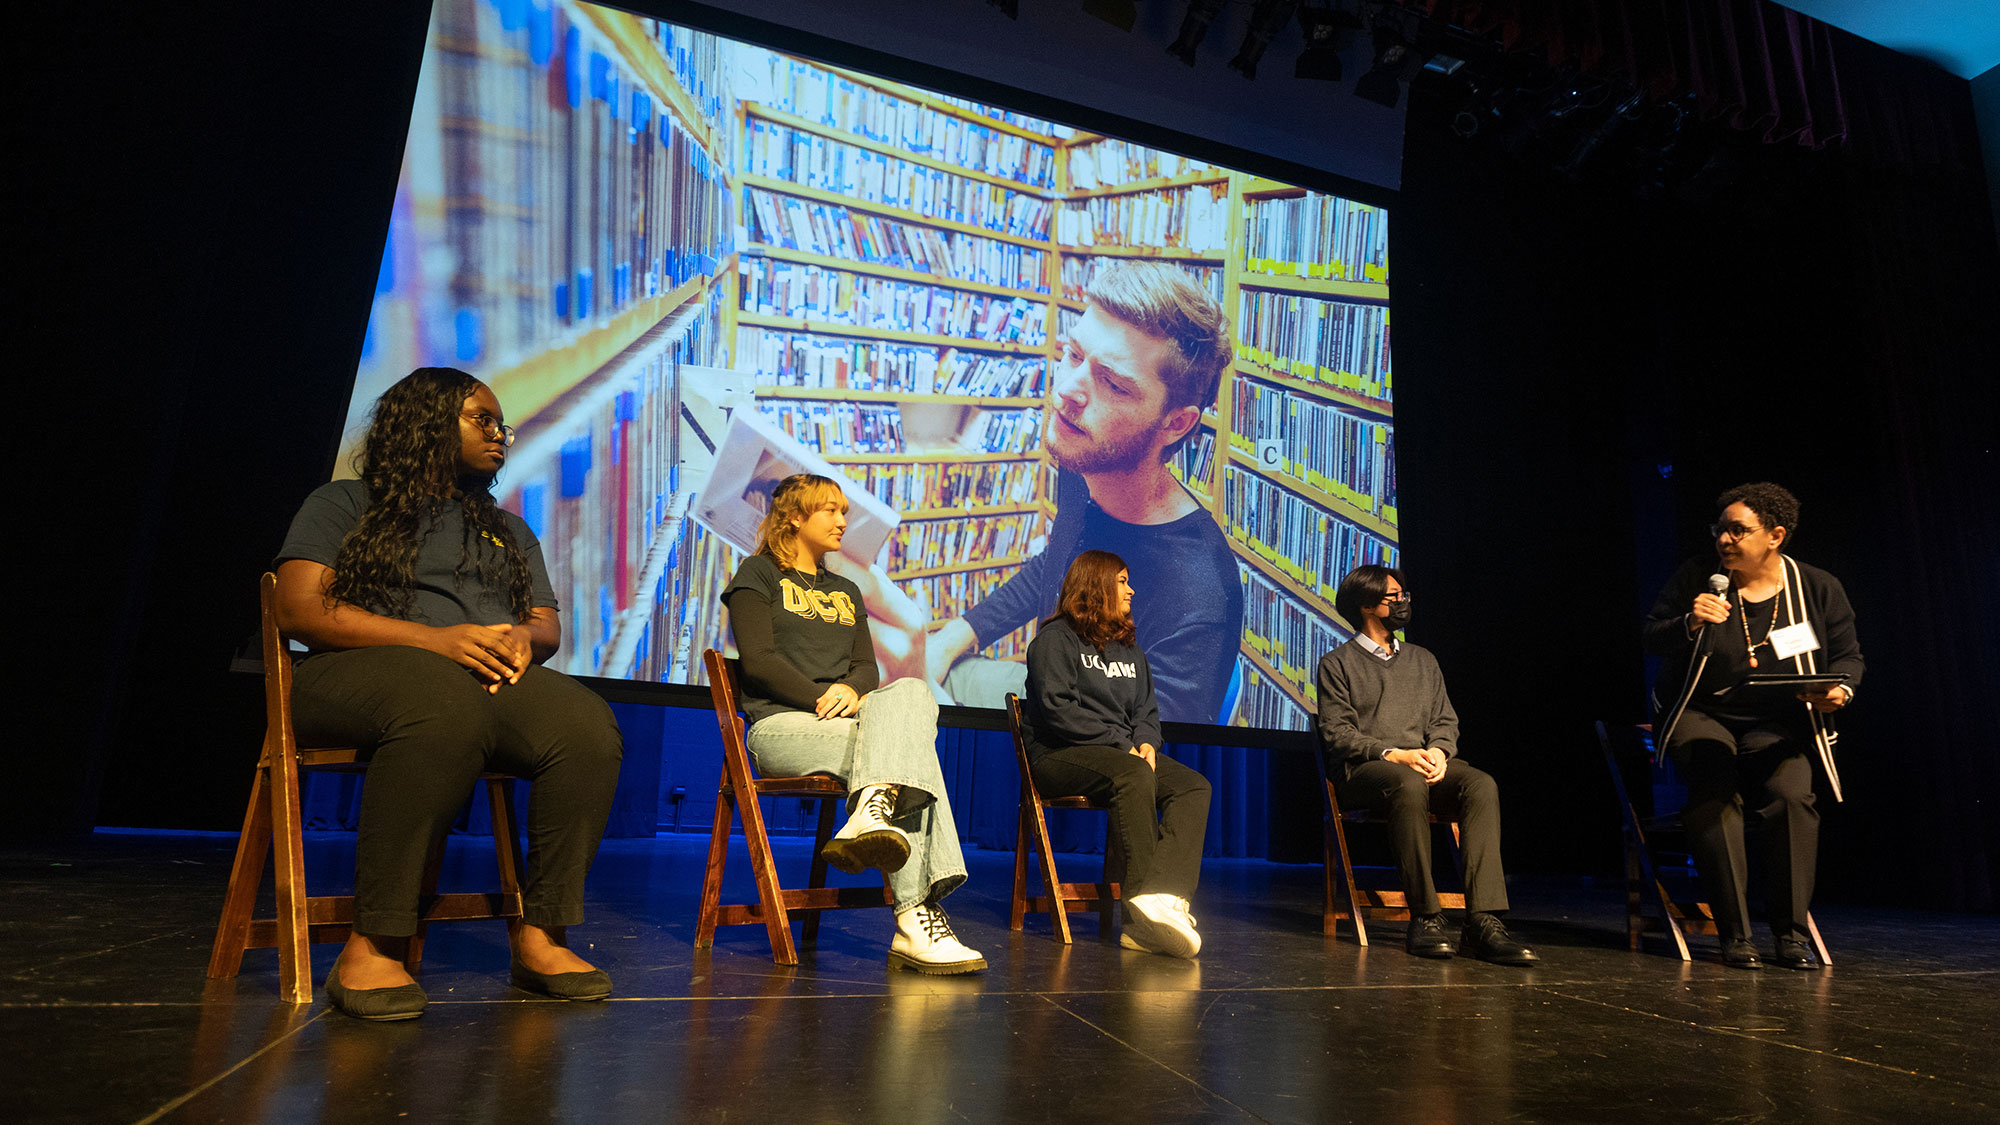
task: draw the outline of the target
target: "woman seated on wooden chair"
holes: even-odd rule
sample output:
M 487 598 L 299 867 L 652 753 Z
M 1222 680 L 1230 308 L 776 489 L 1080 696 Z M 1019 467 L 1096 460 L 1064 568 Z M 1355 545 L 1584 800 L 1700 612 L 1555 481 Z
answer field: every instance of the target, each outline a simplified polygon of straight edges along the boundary
M 938 707 L 927 681 L 904 677 L 881 688 L 867 611 L 857 584 L 826 569 L 824 557 L 840 548 L 848 504 L 839 484 L 824 476 L 795 473 L 777 484 L 761 529 L 759 551 L 744 562 L 724 592 L 743 670 L 742 705 L 748 722 L 747 747 L 759 771 L 770 776 L 830 775 L 849 787 L 850 817 L 822 852 L 830 864 L 849 873 L 878 868 L 888 879 L 896 918 L 889 965 L 936 976 L 984 971 L 982 955 L 957 940 L 939 903 L 967 877 L 935 747 Z
M 483 771 L 515 774 L 533 783 L 522 923 L 512 935 L 512 980 L 526 990 L 566 1000 L 600 1000 L 610 995 L 610 979 L 566 946 L 566 927 L 582 922 L 583 883 L 608 819 L 623 747 L 607 704 L 571 679 L 541 666 L 560 644 L 557 606 L 536 539 L 522 519 L 497 508 L 490 489 L 514 436 L 491 389 L 462 370 L 423 367 L 382 394 L 355 465 L 360 477 L 316 488 L 296 515 L 277 559 L 279 628 L 313 650 L 294 672 L 293 716 L 301 745 L 358 746 L 369 753 L 357 841 L 354 930 L 326 979 L 331 1002 L 347 1014 L 377 1021 L 419 1016 L 427 999 L 404 967 L 408 939 L 417 932 L 419 900 L 428 854 L 439 844 Z
M 1112 833 L 1124 856 L 1125 923 L 1120 942 L 1126 947 L 1191 959 L 1202 947 L 1188 903 L 1198 881 L 1211 789 L 1200 773 L 1156 752 L 1163 742 L 1149 664 L 1137 644 L 1131 609 L 1134 594 L 1124 560 L 1108 551 L 1088 550 L 1077 556 L 1062 582 L 1056 615 L 1043 624 L 1028 651 L 1025 741 L 1037 790 L 1045 797 L 1084 796 L 1109 802 Z

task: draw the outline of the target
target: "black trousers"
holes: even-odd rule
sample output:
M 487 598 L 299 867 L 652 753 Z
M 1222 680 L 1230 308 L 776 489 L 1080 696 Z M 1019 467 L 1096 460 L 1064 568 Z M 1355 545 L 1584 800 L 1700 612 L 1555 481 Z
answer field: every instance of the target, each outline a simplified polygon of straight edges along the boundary
M 1767 917 L 1776 936 L 1802 936 L 1815 881 L 1819 816 L 1811 786 L 1810 735 L 1796 722 L 1721 720 L 1701 712 L 1686 711 L 1676 725 L 1669 754 L 1686 779 L 1690 791 L 1682 820 L 1719 929 L 1725 939 L 1748 937 L 1746 822 L 1759 823 L 1765 872 Z
M 1080 746 L 1045 752 L 1030 764 L 1037 789 L 1045 797 L 1082 796 L 1108 801 L 1112 834 L 1124 857 L 1123 897 L 1155 892 L 1190 899 L 1197 885 L 1211 794 L 1211 784 L 1198 772 L 1161 753 L 1153 767 L 1129 751 L 1108 746 Z
M 1458 819 L 1465 870 L 1467 909 L 1472 912 L 1502 912 L 1509 908 L 1500 853 L 1500 811 L 1496 783 L 1490 775 L 1455 758 L 1448 759 L 1444 775 L 1434 786 L 1407 765 L 1379 760 L 1354 765 L 1347 780 L 1336 786 L 1342 807 L 1368 808 L 1386 817 L 1406 899 L 1414 916 L 1440 913 L 1432 872 L 1432 830 L 1428 814 Z
M 307 744 L 359 746 L 370 751 L 361 804 L 356 863 L 356 931 L 393 938 L 416 933 L 423 870 L 431 848 L 449 829 L 482 771 L 507 772 L 531 781 L 523 912 L 526 923 L 553 928 L 581 923 L 584 880 L 607 824 L 622 755 L 622 741 L 611 711 L 601 699 L 565 675 L 533 665 L 519 682 L 490 695 L 468 671 L 446 657 L 413 647 L 383 646 L 313 656 L 297 665 L 293 694 L 295 732 Z

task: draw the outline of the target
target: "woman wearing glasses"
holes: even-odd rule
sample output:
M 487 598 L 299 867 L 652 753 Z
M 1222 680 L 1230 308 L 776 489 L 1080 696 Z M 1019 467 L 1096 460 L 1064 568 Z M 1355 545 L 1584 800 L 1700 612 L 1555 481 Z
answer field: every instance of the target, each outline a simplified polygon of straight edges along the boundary
M 402 966 L 409 937 L 415 933 L 424 866 L 483 771 L 507 772 L 532 781 L 524 922 L 511 937 L 512 980 L 524 989 L 564 1000 L 602 1000 L 610 994 L 610 978 L 567 947 L 566 928 L 582 921 L 583 883 L 607 822 L 621 758 L 620 733 L 605 702 L 569 678 L 541 666 L 560 644 L 557 608 L 538 542 L 523 520 L 496 507 L 491 489 L 514 436 L 491 389 L 460 370 L 423 367 L 383 393 L 354 466 L 360 477 L 316 488 L 295 517 L 277 559 L 279 628 L 312 650 L 296 667 L 293 706 L 297 734 L 306 744 L 359 746 L 369 753 L 356 849 L 356 901 L 353 931 L 326 980 L 333 1006 L 362 1019 L 397 1020 L 421 1015 L 427 997 Z
M 935 976 L 983 972 L 986 960 L 956 938 L 940 902 L 965 881 L 966 871 L 936 749 L 938 705 L 926 680 L 906 677 L 878 687 L 880 675 L 860 587 L 824 565 L 843 540 L 848 505 L 840 485 L 824 475 L 794 474 L 777 483 L 760 532 L 759 551 L 744 561 L 723 594 L 741 660 L 748 749 L 760 772 L 783 776 L 830 775 L 849 788 L 850 817 L 822 852 L 830 864 L 851 874 L 874 868 L 885 875 L 894 901 L 895 929 L 887 958 L 890 966 Z
M 1662 590 L 1643 627 L 1646 649 L 1668 658 L 1654 693 L 1656 737 L 1689 782 L 1683 818 L 1718 926 L 1724 963 L 1742 969 L 1762 967 L 1751 938 L 1746 894 L 1745 797 L 1762 825 L 1767 874 L 1767 912 L 1774 938 L 1774 961 L 1784 968 L 1813 968 L 1805 927 L 1816 869 L 1817 830 L 1809 747 L 1829 755 L 1835 737 L 1830 716 L 1850 704 L 1864 668 L 1850 604 L 1837 578 L 1784 554 L 1798 524 L 1799 502 L 1775 483 L 1751 483 L 1731 489 L 1717 500 L 1721 515 L 1712 530 L 1719 562 L 1698 558 L 1687 561 Z M 1800 692 L 1745 690 L 1746 676 L 1772 672 L 1846 674 L 1841 685 Z
M 1112 832 L 1124 857 L 1125 922 L 1120 941 L 1124 947 L 1192 959 L 1203 944 L 1188 903 L 1197 885 L 1212 787 L 1198 772 L 1157 752 L 1164 745 L 1150 667 L 1137 642 L 1131 611 L 1134 594 L 1124 560 L 1108 551 L 1086 550 L 1073 560 L 1060 588 L 1056 615 L 1042 625 L 1028 651 L 1025 743 L 1037 789 L 1047 797 L 1086 796 L 1109 801 Z

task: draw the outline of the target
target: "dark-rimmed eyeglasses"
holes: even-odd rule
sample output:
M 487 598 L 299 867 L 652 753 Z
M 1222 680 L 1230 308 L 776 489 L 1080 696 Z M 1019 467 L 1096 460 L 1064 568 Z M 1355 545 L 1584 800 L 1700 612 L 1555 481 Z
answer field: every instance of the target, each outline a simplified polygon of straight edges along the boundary
M 1393 604 L 1410 602 L 1412 598 L 1412 592 L 1406 589 L 1394 594 L 1384 594 L 1377 604 L 1389 603 Z
M 1764 530 L 1763 528 L 1746 526 L 1738 523 L 1717 523 L 1710 525 L 1709 530 L 1712 538 L 1738 540 L 1756 532 Z
M 505 446 L 511 446 L 515 440 L 515 431 L 513 427 L 501 423 L 492 415 L 482 412 L 475 415 L 461 417 L 475 426 L 487 440 L 498 441 Z

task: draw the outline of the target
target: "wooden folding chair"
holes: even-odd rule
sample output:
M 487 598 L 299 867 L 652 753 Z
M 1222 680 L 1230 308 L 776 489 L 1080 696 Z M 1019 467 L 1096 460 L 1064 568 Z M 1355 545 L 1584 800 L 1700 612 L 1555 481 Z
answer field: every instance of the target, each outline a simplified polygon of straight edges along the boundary
M 1696 898 L 1677 898 L 1667 890 L 1649 838 L 1685 832 L 1679 810 L 1641 815 L 1625 782 L 1623 765 L 1643 766 L 1649 778 L 1658 765 L 1650 724 L 1632 726 L 1629 738 L 1615 739 L 1608 725 L 1601 720 L 1594 724 L 1621 810 L 1625 870 L 1628 947 L 1635 952 L 1643 949 L 1643 934 L 1662 931 L 1670 937 L 1682 962 L 1692 960 L 1685 934 L 1718 932 L 1711 905 Z M 1811 913 L 1805 919 L 1808 936 L 1822 967 L 1834 964 Z
M 260 581 L 261 635 L 267 726 L 207 973 L 212 980 L 236 977 L 247 948 L 278 948 L 281 1000 L 300 1005 L 313 1001 L 310 944 L 347 940 L 354 917 L 353 896 L 308 896 L 304 872 L 300 780 L 301 770 L 365 773 L 367 765 L 356 748 L 298 748 L 291 715 L 292 657 L 276 623 L 276 575 L 266 572 Z M 487 919 L 505 919 L 511 932 L 521 924 L 521 852 L 510 775 L 485 773 L 501 886 L 497 893 L 434 893 L 444 853 L 441 839 L 429 855 L 424 881 L 418 933 L 410 939 L 406 964 L 413 973 L 419 968 L 426 929 L 430 922 Z M 276 917 L 253 918 L 266 858 L 274 850 Z
M 1072 911 L 1097 910 L 1100 937 L 1113 933 L 1114 913 L 1123 888 L 1112 878 L 1117 869 L 1112 834 L 1107 823 L 1104 879 L 1097 883 L 1063 883 L 1057 874 L 1044 815 L 1047 809 L 1108 810 L 1109 804 L 1080 796 L 1042 798 L 1033 779 L 1025 742 L 1021 700 L 1013 693 L 1006 694 L 1006 705 L 1020 779 L 1016 850 L 1010 912 L 1010 930 L 1022 931 L 1026 913 L 1050 913 L 1058 939 L 1068 945 L 1072 940 L 1067 914 Z M 1039 870 L 1047 894 L 1030 898 L 1026 892 L 1030 848 L 1040 852 Z
M 799 957 L 790 932 L 791 913 L 805 912 L 802 936 L 807 943 L 816 938 L 821 910 L 892 906 L 893 900 L 885 882 L 882 888 L 824 886 L 828 866 L 821 852 L 835 830 L 835 813 L 844 807 L 848 793 L 844 782 L 825 776 L 756 778 L 752 770 L 746 743 L 746 727 L 738 708 L 740 664 L 710 648 L 703 653 L 723 745 L 724 772 L 720 778 L 694 948 L 712 948 L 717 927 L 763 923 L 767 932 L 775 964 L 796 966 Z M 820 809 L 807 888 L 787 890 L 780 886 L 759 800 L 765 796 L 819 801 Z M 721 904 L 720 896 L 733 817 L 741 819 L 759 901 L 748 904 Z
M 1352 919 L 1360 946 L 1370 945 L 1364 918 L 1370 914 L 1382 921 L 1408 920 L 1411 916 L 1407 897 L 1401 888 L 1376 890 L 1358 886 L 1344 829 L 1349 825 L 1388 823 L 1384 816 L 1367 809 L 1342 810 L 1334 781 L 1326 774 L 1323 754 L 1316 753 L 1327 809 L 1323 824 L 1324 868 L 1323 935 L 1337 937 L 1339 920 Z M 1460 825 L 1456 820 L 1428 814 L 1429 823 L 1448 825 L 1451 837 L 1450 853 L 1462 884 L 1465 875 L 1460 843 Z M 1466 900 L 1462 893 L 1440 891 L 1437 895 L 1441 908 L 1464 909 Z M 1334 877 L 1337 862 L 1340 878 Z

